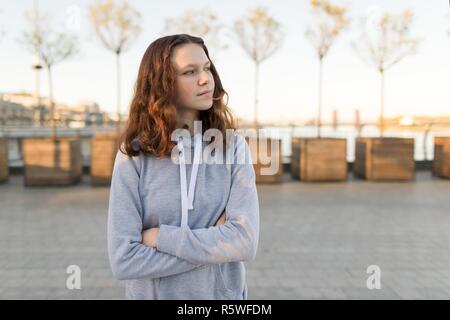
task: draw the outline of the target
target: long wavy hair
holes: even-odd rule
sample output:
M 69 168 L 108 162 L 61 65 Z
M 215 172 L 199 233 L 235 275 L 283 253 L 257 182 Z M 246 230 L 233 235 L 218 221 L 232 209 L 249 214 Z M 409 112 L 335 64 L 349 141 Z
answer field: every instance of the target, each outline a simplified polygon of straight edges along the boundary
M 225 138 L 227 129 L 236 129 L 232 113 L 223 100 L 224 95 L 228 95 L 224 89 L 217 71 L 209 56 L 208 50 L 202 38 L 183 34 L 177 34 L 159 38 L 150 44 L 143 56 L 134 89 L 134 95 L 131 102 L 128 121 L 122 136 L 120 147 L 121 152 L 130 156 L 135 156 L 139 154 L 139 148 L 142 152 L 159 157 L 170 156 L 171 151 L 175 144 L 171 139 L 171 134 L 176 128 L 176 117 L 177 111 L 175 103 L 176 99 L 175 87 L 176 71 L 171 62 L 171 56 L 175 47 L 183 44 L 194 43 L 202 47 L 211 63 L 211 71 L 214 79 L 213 104 L 211 108 L 199 111 L 199 117 L 202 122 L 202 133 L 211 128 L 219 129 Z

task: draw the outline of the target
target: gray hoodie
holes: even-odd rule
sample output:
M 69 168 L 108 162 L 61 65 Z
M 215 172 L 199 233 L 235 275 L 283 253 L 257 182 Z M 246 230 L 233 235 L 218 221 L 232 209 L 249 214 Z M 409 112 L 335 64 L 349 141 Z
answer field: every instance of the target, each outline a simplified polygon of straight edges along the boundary
M 259 238 L 259 208 L 255 177 L 248 144 L 241 135 L 235 134 L 225 151 L 231 153 L 232 164 L 202 163 L 195 166 L 196 161 L 189 161 L 194 145 L 201 148 L 194 150 L 194 154 L 200 150 L 204 152 L 208 142 L 194 139 L 179 142 L 177 148 L 181 151 L 174 161 L 169 157 L 157 158 L 140 151 L 138 156 L 130 157 L 118 151 L 115 159 L 110 192 L 108 216 L 108 250 L 112 272 L 117 279 L 125 281 L 126 299 L 247 299 L 246 269 L 243 262 L 255 259 Z M 147 247 L 142 242 L 142 230 L 160 227 L 156 248 Z M 225 209 L 227 223 L 213 226 Z M 190 181 L 188 193 L 186 181 Z

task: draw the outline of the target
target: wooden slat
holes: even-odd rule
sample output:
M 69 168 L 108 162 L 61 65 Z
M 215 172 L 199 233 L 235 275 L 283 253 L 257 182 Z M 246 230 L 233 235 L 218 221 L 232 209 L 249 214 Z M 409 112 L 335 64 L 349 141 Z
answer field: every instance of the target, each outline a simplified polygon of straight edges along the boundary
M 432 164 L 432 171 L 433 175 L 444 178 L 450 178 L 450 137 L 434 137 L 434 158 Z
M 113 134 L 106 134 L 96 135 L 91 141 L 91 183 L 94 185 L 109 185 L 111 181 L 114 164 L 115 157 L 119 148 L 119 139 L 116 134 L 112 133 Z
M 326 138 L 294 138 L 292 142 L 291 172 L 293 177 L 305 181 L 341 181 L 347 179 L 346 139 Z
M 299 171 L 300 171 L 300 142 L 299 138 L 292 138 L 291 143 L 291 151 L 292 149 L 291 156 L 291 174 L 293 178 L 299 179 L 300 177 Z
M 73 184 L 81 180 L 82 171 L 81 140 L 73 138 L 59 138 L 56 142 L 51 139 L 24 139 L 22 143 L 24 158 L 24 183 L 28 186 L 61 185 Z
M 414 140 L 411 138 L 393 138 L 388 137 L 384 138 L 357 138 L 355 149 L 355 161 L 354 170 L 355 174 L 369 180 L 410 180 L 414 179 L 415 175 L 414 148 Z
M 365 177 L 366 173 L 366 151 L 367 145 L 366 141 L 362 138 L 356 138 L 355 141 L 355 158 L 354 162 L 353 169 L 354 174 L 361 177 Z

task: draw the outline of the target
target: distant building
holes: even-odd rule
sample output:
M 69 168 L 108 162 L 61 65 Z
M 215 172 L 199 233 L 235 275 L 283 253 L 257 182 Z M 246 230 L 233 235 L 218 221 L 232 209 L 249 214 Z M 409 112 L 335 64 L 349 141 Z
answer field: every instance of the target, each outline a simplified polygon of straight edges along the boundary
M 114 124 L 114 119 L 107 113 L 100 110 L 100 106 L 95 101 L 85 100 L 78 105 L 72 106 L 55 102 L 55 118 L 57 126 L 64 127 L 79 128 L 89 126 L 101 126 Z M 41 104 L 38 108 L 36 97 L 32 94 L 25 92 L 20 92 L 16 93 L 6 93 L 0 94 L 0 100 L 13 105 L 19 105 L 26 109 L 27 118 L 31 115 L 31 123 L 27 120 L 27 126 L 43 126 L 51 124 L 51 113 L 49 107 L 49 100 L 45 97 L 41 97 Z M 25 120 L 18 120 L 13 122 L 20 126 Z M 10 125 L 15 125 L 12 121 L 4 122 Z M 15 111 L 15 113 L 23 114 L 26 111 Z M 12 111 L 8 111 L 8 120 L 12 112 Z M 9 110 L 14 107 L 8 107 Z M 6 118 L 4 115 L 1 119 Z
M 0 94 L 0 99 L 6 101 L 12 102 L 23 105 L 24 106 L 31 109 L 33 107 L 37 104 L 36 98 L 33 94 L 25 92 L 18 92 L 14 93 L 6 93 Z M 48 99 L 47 99 L 43 97 L 41 99 L 41 104 L 44 105 L 48 105 Z
M 33 111 L 20 104 L 2 100 L 0 100 L 0 126 L 32 126 L 34 121 Z
M 33 117 L 33 123 L 30 125 L 39 126 L 44 126 L 46 122 L 50 119 L 50 112 L 47 107 L 49 103 L 48 99 L 44 97 L 41 97 L 39 106 L 37 106 L 37 100 L 34 94 L 24 92 L 18 92 L 14 93 L 6 93 L 0 94 L 0 99 L 5 101 L 14 103 L 19 104 L 32 111 Z
M 96 102 L 90 101 L 83 101 L 82 104 L 84 108 L 84 116 L 85 126 L 100 126 L 104 125 L 104 120 L 106 120 L 105 113 L 101 111 L 99 106 Z

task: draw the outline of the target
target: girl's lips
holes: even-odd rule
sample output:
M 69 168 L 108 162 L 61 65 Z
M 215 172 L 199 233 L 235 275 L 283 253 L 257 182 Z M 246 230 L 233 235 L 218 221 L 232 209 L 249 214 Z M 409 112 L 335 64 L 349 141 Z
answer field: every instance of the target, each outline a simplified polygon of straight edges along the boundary
M 209 92 L 206 92 L 202 94 L 198 95 L 201 97 L 208 97 L 212 96 L 212 91 L 207 91 Z

